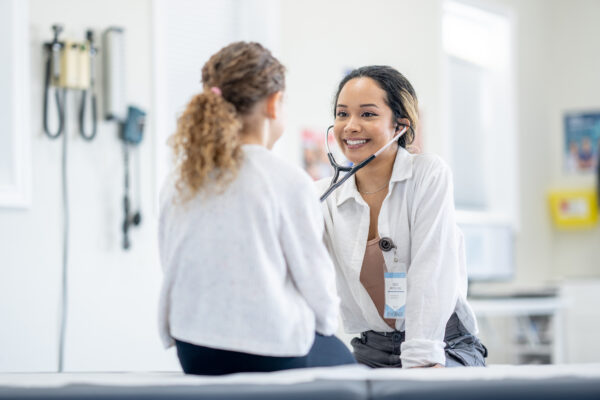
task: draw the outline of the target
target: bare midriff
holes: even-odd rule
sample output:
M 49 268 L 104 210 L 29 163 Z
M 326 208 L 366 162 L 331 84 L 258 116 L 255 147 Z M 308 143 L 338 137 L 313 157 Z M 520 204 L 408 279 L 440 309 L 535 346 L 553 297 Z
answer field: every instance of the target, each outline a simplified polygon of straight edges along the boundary
M 395 329 L 395 319 L 384 319 L 385 293 L 384 273 L 386 269 L 382 251 L 379 246 L 379 237 L 376 238 L 368 241 L 366 248 L 360 275 L 360 281 L 367 291 L 377 309 L 379 314 L 389 326 Z

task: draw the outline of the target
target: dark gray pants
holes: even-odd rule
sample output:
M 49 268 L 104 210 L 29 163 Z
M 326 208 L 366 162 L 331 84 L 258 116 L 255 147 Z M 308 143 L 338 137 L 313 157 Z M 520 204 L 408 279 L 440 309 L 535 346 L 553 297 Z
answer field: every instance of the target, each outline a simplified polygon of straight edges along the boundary
M 367 331 L 361 333 L 360 338 L 353 338 L 351 342 L 356 360 L 360 363 L 373 368 L 388 367 L 401 367 L 400 352 L 401 345 L 405 340 L 405 333 L 400 331 L 384 332 Z M 487 357 L 487 350 L 479 340 L 465 329 L 456 314 L 452 314 L 446 326 L 445 340 L 446 367 L 475 366 L 485 366 L 485 357 Z

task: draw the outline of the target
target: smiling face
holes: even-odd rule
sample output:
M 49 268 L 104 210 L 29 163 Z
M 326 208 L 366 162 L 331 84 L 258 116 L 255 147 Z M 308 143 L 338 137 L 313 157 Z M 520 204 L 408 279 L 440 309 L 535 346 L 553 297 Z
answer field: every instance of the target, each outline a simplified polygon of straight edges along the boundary
M 360 77 L 348 81 L 340 91 L 336 106 L 336 116 L 334 126 L 335 137 L 346 158 L 355 164 L 360 162 L 376 152 L 384 146 L 397 134 L 396 129 L 398 125 L 394 118 L 393 112 L 386 102 L 386 93 L 372 78 Z M 377 159 L 395 155 L 398 146 L 395 142 L 384 152 Z

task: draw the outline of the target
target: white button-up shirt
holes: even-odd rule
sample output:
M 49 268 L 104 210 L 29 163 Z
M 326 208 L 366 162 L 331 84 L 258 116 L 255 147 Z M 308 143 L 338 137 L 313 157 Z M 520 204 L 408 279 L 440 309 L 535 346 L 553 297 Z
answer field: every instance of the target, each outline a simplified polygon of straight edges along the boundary
M 397 247 L 396 251 L 400 263 L 407 271 L 407 292 L 405 318 L 396 320 L 396 329 L 406 332 L 405 341 L 401 347 L 402 366 L 406 368 L 434 363 L 445 364 L 444 340 L 446 323 L 454 311 L 467 330 L 473 334 L 477 333 L 476 318 L 466 300 L 467 282 L 463 237 L 456 224 L 451 170 L 438 156 L 427 154 L 414 155 L 400 147 L 396 156 L 387 196 L 383 202 L 378 219 L 378 232 L 380 237 L 390 237 Z M 359 280 L 367 241 L 370 222 L 370 209 L 357 190 L 355 176 L 351 178 L 335 191 L 322 203 L 326 227 L 326 243 L 336 266 L 338 292 L 341 298 L 341 313 L 345 331 L 351 334 L 370 330 L 386 332 L 392 330 L 379 314 L 370 296 Z M 328 187 L 330 179 L 324 179 L 317 182 L 318 192 L 323 193 Z

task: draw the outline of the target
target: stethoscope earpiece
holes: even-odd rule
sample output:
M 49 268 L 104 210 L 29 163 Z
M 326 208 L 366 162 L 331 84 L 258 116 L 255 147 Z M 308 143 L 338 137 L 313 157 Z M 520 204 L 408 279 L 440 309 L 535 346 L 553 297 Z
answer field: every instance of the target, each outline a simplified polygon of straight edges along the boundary
M 410 129 L 410 125 L 409 124 L 397 123 L 396 128 L 395 126 L 395 131 L 398 132 L 401 128 L 402 127 L 406 128 L 406 130 Z

